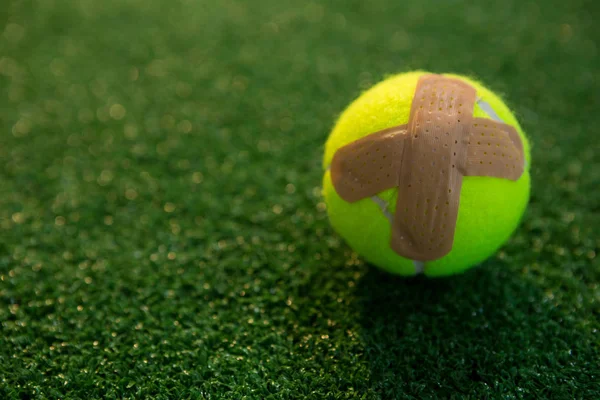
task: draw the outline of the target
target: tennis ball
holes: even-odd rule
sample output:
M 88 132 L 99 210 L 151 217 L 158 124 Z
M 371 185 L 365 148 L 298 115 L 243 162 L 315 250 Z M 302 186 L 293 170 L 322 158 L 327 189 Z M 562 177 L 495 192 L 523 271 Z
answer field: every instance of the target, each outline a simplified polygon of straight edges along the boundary
M 409 276 L 421 272 L 428 276 L 440 276 L 456 274 L 476 265 L 493 255 L 511 235 L 518 225 L 528 202 L 530 189 L 530 145 L 515 117 L 500 97 L 475 80 L 463 76 L 448 74 L 444 76 L 461 80 L 471 85 L 478 93 L 473 112 L 474 117 L 497 118 L 516 129 L 522 140 L 525 160 L 524 172 L 517 181 L 485 176 L 464 176 L 460 197 L 452 250 L 441 258 L 432 261 L 418 262 L 405 258 L 394 252 L 390 246 L 391 227 L 379 204 L 369 197 L 353 203 L 347 202 L 340 197 L 333 186 L 329 169 L 334 155 L 339 148 L 375 132 L 408 123 L 412 100 L 419 78 L 428 72 L 418 71 L 392 76 L 368 90 L 352 103 L 341 115 L 330 134 L 325 146 L 323 192 L 331 224 L 341 237 L 366 261 L 394 274 Z M 388 204 L 395 204 L 399 194 L 397 186 L 379 193 L 378 197 Z M 394 207 L 387 207 L 388 212 L 393 213 Z

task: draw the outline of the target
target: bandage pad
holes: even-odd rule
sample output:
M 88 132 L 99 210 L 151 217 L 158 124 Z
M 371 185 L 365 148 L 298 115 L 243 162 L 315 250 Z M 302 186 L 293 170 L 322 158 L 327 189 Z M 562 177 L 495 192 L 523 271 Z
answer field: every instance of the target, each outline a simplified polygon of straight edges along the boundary
M 400 255 L 417 261 L 429 261 L 443 257 L 451 250 L 455 231 L 463 176 L 487 176 L 516 180 L 522 175 L 524 158 L 521 138 L 513 127 L 496 121 L 473 117 L 473 110 L 476 97 L 476 90 L 462 81 L 437 75 L 425 75 L 419 80 L 413 100 L 408 124 L 390 128 L 367 136 L 338 149 L 333 158 L 331 168 L 332 183 L 340 197 L 349 202 L 354 202 L 377 194 L 390 188 L 398 187 L 398 195 L 393 222 L 390 247 Z

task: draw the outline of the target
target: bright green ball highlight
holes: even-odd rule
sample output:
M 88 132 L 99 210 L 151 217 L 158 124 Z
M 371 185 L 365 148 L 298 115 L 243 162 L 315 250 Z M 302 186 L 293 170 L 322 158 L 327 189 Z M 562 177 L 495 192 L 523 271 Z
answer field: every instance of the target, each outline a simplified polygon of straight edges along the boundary
M 412 100 L 419 77 L 427 72 L 417 71 L 393 76 L 376 85 L 361 95 L 342 113 L 326 142 L 324 160 L 323 192 L 330 221 L 333 227 L 349 246 L 368 262 L 394 274 L 409 276 L 416 273 L 413 261 L 400 256 L 390 248 L 391 225 L 376 203 L 370 199 L 364 199 L 354 203 L 347 202 L 339 197 L 332 184 L 328 168 L 337 149 L 360 138 L 380 130 L 408 122 Z M 507 240 L 517 227 L 529 200 L 530 184 L 530 145 L 515 117 L 499 97 L 480 83 L 464 76 L 444 74 L 446 76 L 460 79 L 472 85 L 477 90 L 477 97 L 486 102 L 504 122 L 516 128 L 523 142 L 526 162 L 525 171 L 518 181 L 489 177 L 465 176 L 463 180 L 453 248 L 445 257 L 424 263 L 424 273 L 428 276 L 442 276 L 460 273 L 482 262 L 494 254 Z M 389 205 L 388 210 L 393 213 L 399 188 L 392 188 L 379 194 Z M 476 103 L 473 112 L 475 117 L 491 118 Z

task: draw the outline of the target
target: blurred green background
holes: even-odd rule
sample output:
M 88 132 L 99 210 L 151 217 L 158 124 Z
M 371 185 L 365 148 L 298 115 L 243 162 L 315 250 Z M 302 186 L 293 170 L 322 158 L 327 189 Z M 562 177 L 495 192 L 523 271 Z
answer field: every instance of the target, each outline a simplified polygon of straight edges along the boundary
M 600 398 L 600 267 L 600 145 L 600 77 L 598 4 L 590 0 L 504 1 L 292 1 L 4 0 L 0 20 L 0 398 L 203 398 L 207 399 L 344 398 Z M 337 116 L 360 92 L 388 75 L 412 69 L 464 73 L 482 80 L 511 104 L 533 144 L 532 200 L 520 229 L 494 258 L 462 276 L 438 280 L 396 278 L 376 270 L 357 257 L 330 228 L 320 191 L 322 146 Z

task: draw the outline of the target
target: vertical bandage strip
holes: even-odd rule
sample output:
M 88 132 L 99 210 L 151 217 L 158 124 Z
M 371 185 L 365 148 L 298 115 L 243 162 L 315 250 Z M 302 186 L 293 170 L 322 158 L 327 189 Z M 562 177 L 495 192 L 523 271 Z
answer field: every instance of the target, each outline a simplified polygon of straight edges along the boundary
M 456 222 L 465 160 L 476 92 L 472 87 L 458 80 L 448 80 L 439 76 L 430 76 L 420 81 L 413 100 L 408 125 L 409 137 L 405 141 L 406 150 L 402 162 L 399 184 L 399 195 L 403 199 L 396 204 L 395 220 L 392 229 L 392 249 L 408 258 L 424 261 L 439 258 L 451 250 Z
M 408 124 L 390 128 L 371 134 L 338 149 L 333 158 L 331 168 L 332 182 L 338 194 L 346 201 L 353 202 L 375 195 L 389 188 L 398 187 L 398 196 L 393 221 L 390 247 L 400 255 L 417 261 L 429 261 L 443 257 L 451 250 L 455 231 L 463 176 L 488 176 L 516 180 L 523 174 L 523 148 L 521 140 L 515 129 L 509 125 L 487 119 L 473 118 L 473 110 L 476 97 L 476 90 L 462 81 L 437 75 L 425 75 L 419 80 L 413 100 Z

